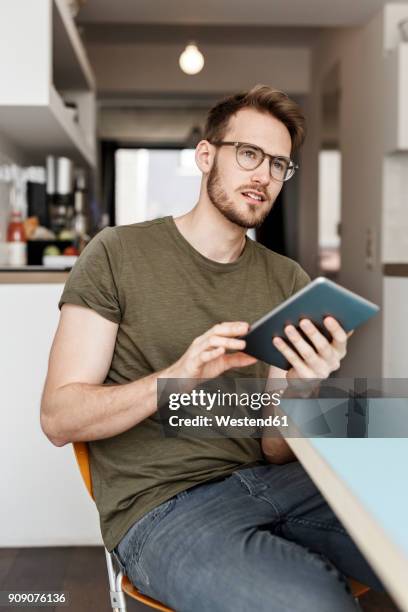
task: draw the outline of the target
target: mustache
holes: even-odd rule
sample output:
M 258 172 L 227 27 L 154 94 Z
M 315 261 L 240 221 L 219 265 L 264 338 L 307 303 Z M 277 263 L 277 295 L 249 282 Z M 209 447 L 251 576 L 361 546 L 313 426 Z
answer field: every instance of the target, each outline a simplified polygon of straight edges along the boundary
M 238 188 L 237 191 L 241 192 L 250 190 L 254 190 L 262 194 L 268 202 L 271 199 L 268 193 L 264 188 L 260 187 L 256 187 L 253 185 L 243 185 Z

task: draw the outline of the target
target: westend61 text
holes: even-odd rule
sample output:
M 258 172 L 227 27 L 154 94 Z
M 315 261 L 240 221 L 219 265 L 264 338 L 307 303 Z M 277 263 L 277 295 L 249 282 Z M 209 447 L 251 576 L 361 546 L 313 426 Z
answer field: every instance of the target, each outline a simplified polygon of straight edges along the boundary
M 217 415 L 213 418 L 208 416 L 198 415 L 194 417 L 180 417 L 177 415 L 173 415 L 169 417 L 169 425 L 173 427 L 212 427 L 214 424 L 218 427 L 288 427 L 288 417 L 284 415 L 280 416 L 256 417 L 246 417 L 235 418 L 228 415 L 224 416 Z

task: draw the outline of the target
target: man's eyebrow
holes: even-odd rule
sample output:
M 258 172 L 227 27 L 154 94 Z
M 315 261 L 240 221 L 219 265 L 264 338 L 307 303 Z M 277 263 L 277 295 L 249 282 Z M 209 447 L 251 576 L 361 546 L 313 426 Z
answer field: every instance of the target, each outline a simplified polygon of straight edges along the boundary
M 263 151 L 264 153 L 273 157 L 277 157 L 287 159 L 285 160 L 291 161 L 291 160 L 290 156 L 278 153 L 270 153 L 267 151 L 262 147 L 261 146 L 251 142 L 246 141 L 246 140 L 242 141 L 238 140 L 233 140 L 230 142 L 241 142 L 242 144 L 246 144 L 252 146 L 253 146 Z

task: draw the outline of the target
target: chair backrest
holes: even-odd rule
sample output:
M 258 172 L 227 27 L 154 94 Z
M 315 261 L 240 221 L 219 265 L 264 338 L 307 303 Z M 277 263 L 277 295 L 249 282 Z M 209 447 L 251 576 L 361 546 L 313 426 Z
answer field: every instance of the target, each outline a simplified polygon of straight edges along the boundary
M 92 499 L 94 499 L 92 485 L 89 457 L 89 450 L 88 443 L 84 442 L 72 442 L 76 459 L 85 485 Z M 111 586 L 111 590 L 116 588 L 120 591 L 123 591 L 131 597 L 143 603 L 147 606 L 164 612 L 175 612 L 163 604 L 147 596 L 142 594 L 134 587 L 126 576 L 123 576 L 120 587 Z M 111 554 L 105 549 L 107 557 L 108 568 L 112 566 L 112 561 Z M 117 576 L 114 580 L 116 581 Z
M 85 485 L 92 499 L 94 499 L 92 486 L 92 482 L 90 469 L 89 456 L 89 450 L 87 442 L 73 442 L 74 451 L 79 468 Z

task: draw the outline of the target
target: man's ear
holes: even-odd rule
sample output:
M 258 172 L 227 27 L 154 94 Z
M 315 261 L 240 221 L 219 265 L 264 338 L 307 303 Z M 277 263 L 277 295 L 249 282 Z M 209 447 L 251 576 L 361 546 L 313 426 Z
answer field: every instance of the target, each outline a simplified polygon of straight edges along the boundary
M 215 155 L 216 150 L 214 146 L 209 141 L 205 140 L 201 140 L 196 146 L 195 155 L 195 159 L 198 167 L 204 174 L 208 174 L 213 166 Z

